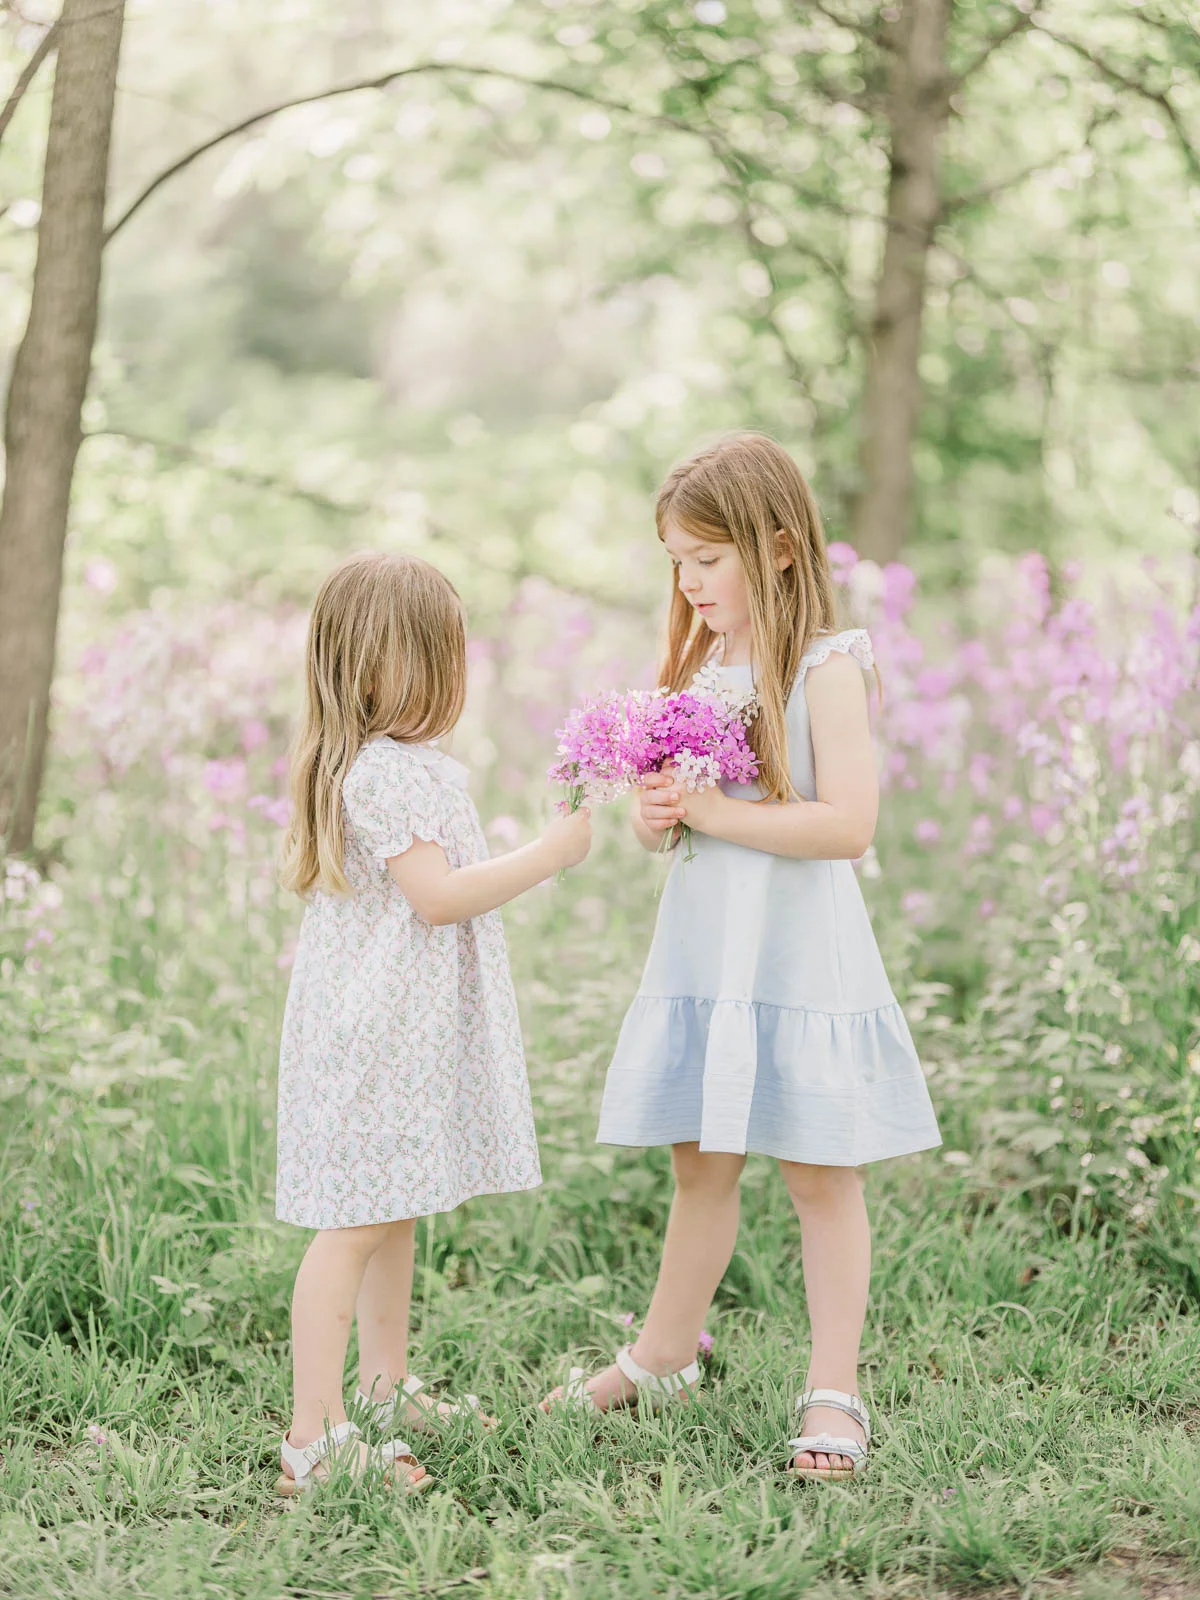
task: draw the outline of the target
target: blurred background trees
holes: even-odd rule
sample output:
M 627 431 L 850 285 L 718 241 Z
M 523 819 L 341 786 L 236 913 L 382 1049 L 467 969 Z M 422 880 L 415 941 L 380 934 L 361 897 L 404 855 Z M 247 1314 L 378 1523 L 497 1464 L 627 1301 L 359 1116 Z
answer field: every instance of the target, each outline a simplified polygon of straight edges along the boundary
M 359 544 L 395 544 L 434 556 L 458 584 L 484 632 L 531 575 L 635 617 L 652 613 L 664 582 L 651 541 L 647 497 L 670 460 L 722 428 L 760 426 L 782 438 L 814 480 L 832 533 L 883 563 L 902 550 L 931 594 L 958 595 L 993 556 L 1028 548 L 1107 564 L 1191 547 L 1199 509 L 1200 39 L 1183 0 L 996 4 L 618 0 L 613 5 L 455 0 L 395 12 L 370 0 L 143 4 L 129 7 L 118 88 L 103 302 L 71 515 L 67 581 L 115 588 L 114 607 L 139 607 L 184 588 L 199 600 L 235 594 L 266 604 L 305 597 L 334 556 Z M 24 334 L 39 226 L 53 61 L 24 91 L 0 146 L 0 336 L 12 352 Z M 57 11 L 6 8 L 3 42 L 13 84 L 38 50 Z M 155 177 L 211 140 L 215 143 L 120 221 Z M 267 108 L 307 98 L 228 139 L 219 136 Z M 384 89 L 322 95 L 412 67 Z

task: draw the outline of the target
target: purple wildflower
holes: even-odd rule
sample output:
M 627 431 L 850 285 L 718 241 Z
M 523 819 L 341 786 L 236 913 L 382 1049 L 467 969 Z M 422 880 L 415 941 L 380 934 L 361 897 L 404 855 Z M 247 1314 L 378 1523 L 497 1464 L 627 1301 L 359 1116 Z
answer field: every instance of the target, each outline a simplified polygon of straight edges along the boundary
M 706 689 L 669 695 L 636 691 L 595 696 L 570 713 L 558 736 L 559 759 L 549 770 L 550 781 L 567 785 L 567 808 L 574 812 L 586 799 L 601 802 L 615 799 L 648 774 L 670 767 L 677 771 L 682 785 L 693 793 L 724 780 L 746 786 L 758 776 L 757 760 L 746 735 L 751 706 Z M 686 840 L 691 836 L 686 824 L 681 830 Z

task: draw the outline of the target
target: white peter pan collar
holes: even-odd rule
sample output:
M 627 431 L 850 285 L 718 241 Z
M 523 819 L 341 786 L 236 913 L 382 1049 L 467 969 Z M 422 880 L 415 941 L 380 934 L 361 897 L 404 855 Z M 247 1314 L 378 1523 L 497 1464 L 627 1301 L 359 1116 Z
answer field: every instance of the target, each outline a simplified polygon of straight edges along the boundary
M 369 742 L 387 742 L 406 752 L 425 765 L 436 778 L 464 791 L 469 788 L 469 768 L 432 743 L 413 743 L 395 740 L 385 735 Z

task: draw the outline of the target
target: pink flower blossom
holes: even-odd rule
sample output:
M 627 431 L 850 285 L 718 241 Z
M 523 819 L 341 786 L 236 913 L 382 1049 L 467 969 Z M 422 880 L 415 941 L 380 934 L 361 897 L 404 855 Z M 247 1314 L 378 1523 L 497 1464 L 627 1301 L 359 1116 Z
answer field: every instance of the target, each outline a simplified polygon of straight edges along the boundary
M 248 809 L 255 811 L 277 827 L 286 827 L 290 819 L 291 813 L 290 799 L 286 796 L 273 797 L 262 794 L 256 794 L 247 801 Z
M 203 782 L 206 788 L 215 799 L 226 804 L 239 799 L 244 791 L 246 780 L 246 763 L 242 757 L 232 757 L 227 759 L 211 760 L 206 763 Z
M 487 837 L 495 840 L 508 849 L 514 849 L 520 841 L 522 833 L 521 826 L 517 819 L 509 815 L 503 814 L 493 818 L 485 830 Z
M 706 1356 L 710 1355 L 713 1349 L 714 1343 L 713 1337 L 706 1329 L 702 1329 L 698 1338 L 698 1347 L 700 1352 Z
M 258 719 L 252 718 L 243 723 L 241 731 L 241 742 L 243 751 L 248 755 L 269 741 L 269 731 L 265 723 Z
M 102 595 L 107 595 L 113 592 L 117 585 L 118 579 L 117 569 L 112 562 L 104 558 L 98 557 L 89 561 L 85 568 L 85 581 L 89 588 Z
M 921 926 L 927 924 L 930 919 L 933 907 L 932 896 L 925 890 L 911 890 L 902 897 L 901 906 L 905 914 L 914 925 Z
M 941 825 L 934 819 L 926 818 L 918 821 L 913 830 L 916 841 L 922 845 L 931 846 L 936 844 L 941 839 L 942 833 Z
M 991 816 L 986 813 L 977 813 L 969 825 L 966 849 L 968 855 L 973 856 L 987 853 L 992 847 L 994 839 L 994 830 Z
M 1034 834 L 1039 838 L 1043 837 L 1058 819 L 1058 814 L 1053 807 L 1045 804 L 1035 804 L 1030 807 L 1029 824 Z

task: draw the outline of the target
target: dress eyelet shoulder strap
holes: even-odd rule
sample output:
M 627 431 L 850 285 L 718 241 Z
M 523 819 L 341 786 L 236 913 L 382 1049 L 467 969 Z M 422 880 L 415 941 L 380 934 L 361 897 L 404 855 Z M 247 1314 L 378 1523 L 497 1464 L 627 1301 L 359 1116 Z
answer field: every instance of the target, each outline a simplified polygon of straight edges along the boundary
M 867 630 L 860 628 L 846 630 L 816 640 L 802 658 L 800 664 L 800 678 L 804 677 L 809 669 L 824 663 L 834 651 L 849 655 L 866 671 L 875 665 L 875 659 L 872 644 Z

